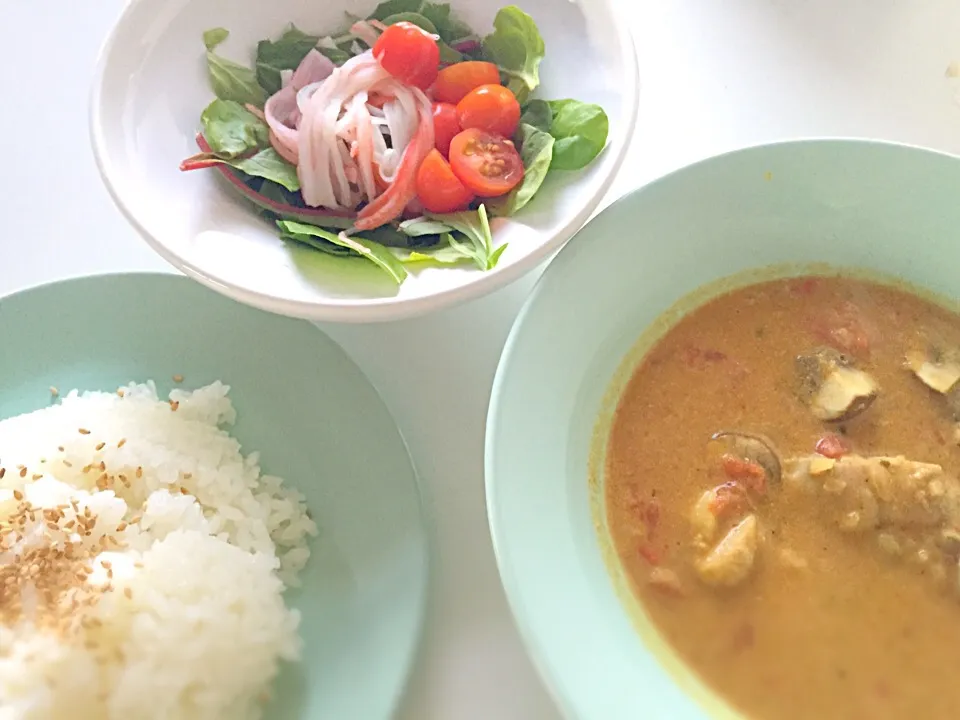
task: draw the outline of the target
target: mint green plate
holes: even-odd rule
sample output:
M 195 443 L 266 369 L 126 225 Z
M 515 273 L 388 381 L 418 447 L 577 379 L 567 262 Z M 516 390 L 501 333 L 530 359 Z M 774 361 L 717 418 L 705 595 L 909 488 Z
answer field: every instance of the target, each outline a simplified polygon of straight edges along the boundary
M 112 390 L 130 381 L 155 380 L 162 394 L 172 389 L 174 374 L 185 378 L 179 387 L 192 388 L 220 379 L 229 385 L 239 419 L 233 431 L 247 451 L 259 449 L 264 472 L 281 476 L 304 493 L 320 531 L 303 577 L 303 588 L 290 592 L 287 600 L 302 611 L 303 661 L 285 668 L 275 687 L 275 700 L 263 715 L 271 720 L 380 719 L 390 717 L 402 693 L 421 636 L 428 576 L 428 547 L 416 476 L 403 440 L 389 412 L 365 376 L 334 342 L 308 323 L 281 318 L 234 303 L 185 278 L 170 275 L 128 274 L 90 277 L 38 287 L 0 299 L 0 418 L 33 410 L 51 403 L 49 387 Z
M 757 277 L 797 273 L 819 262 L 899 278 L 954 300 L 960 296 L 960 159 L 909 147 L 868 141 L 810 140 L 756 147 L 709 159 L 671 174 L 623 198 L 582 229 L 549 266 L 522 311 L 510 335 L 495 380 L 487 427 L 486 482 L 489 520 L 503 584 L 522 635 L 539 670 L 567 717 L 585 720 L 734 717 L 734 712 L 687 671 L 659 636 L 628 590 L 611 550 L 603 506 L 603 448 L 619 389 L 650 343 L 644 332 L 667 310 L 696 289 L 708 285 L 698 299 Z

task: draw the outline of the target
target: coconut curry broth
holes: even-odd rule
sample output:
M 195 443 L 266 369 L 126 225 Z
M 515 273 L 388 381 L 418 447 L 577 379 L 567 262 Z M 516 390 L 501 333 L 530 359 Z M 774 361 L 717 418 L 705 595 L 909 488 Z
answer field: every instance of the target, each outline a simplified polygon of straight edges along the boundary
M 629 382 L 618 407 L 608 445 L 605 489 L 608 524 L 619 557 L 654 624 L 695 671 L 743 712 L 759 718 L 848 718 L 955 717 L 960 708 L 955 658 L 960 650 L 960 609 L 957 568 L 960 551 L 960 458 L 953 407 L 958 407 L 960 367 L 951 354 L 960 347 L 960 317 L 912 295 L 882 286 L 846 278 L 801 278 L 753 285 L 721 296 L 687 315 L 656 344 Z

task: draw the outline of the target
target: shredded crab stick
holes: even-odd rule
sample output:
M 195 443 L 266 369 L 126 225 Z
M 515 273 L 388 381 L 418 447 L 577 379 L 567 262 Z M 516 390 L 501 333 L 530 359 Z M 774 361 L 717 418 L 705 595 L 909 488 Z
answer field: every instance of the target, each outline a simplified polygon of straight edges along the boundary
M 416 195 L 416 173 L 421 164 L 434 145 L 434 132 L 431 103 L 421 91 L 412 88 L 411 92 L 416 93 L 419 107 L 419 122 L 414 136 L 403 152 L 395 177 L 387 190 L 360 211 L 355 226 L 359 230 L 371 229 L 389 222 L 400 215 Z
M 363 202 L 368 203 L 358 216 L 357 228 L 362 230 L 378 226 L 395 219 L 414 198 L 416 171 L 434 142 L 431 102 L 421 90 L 398 81 L 386 71 L 370 51 L 360 54 L 335 69 L 319 52 L 311 51 L 283 88 L 268 99 L 264 113 L 271 131 L 270 140 L 277 152 L 296 166 L 304 201 L 309 207 L 352 211 Z

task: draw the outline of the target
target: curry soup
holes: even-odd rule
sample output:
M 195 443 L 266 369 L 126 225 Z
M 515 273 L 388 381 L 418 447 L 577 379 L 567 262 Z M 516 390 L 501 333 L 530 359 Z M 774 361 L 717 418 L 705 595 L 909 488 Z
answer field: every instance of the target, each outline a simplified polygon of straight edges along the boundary
M 760 283 L 722 295 L 685 316 L 653 346 L 626 386 L 614 418 L 606 456 L 605 493 L 608 525 L 617 554 L 651 620 L 688 665 L 721 695 L 750 717 L 783 720 L 798 718 L 949 718 L 960 714 L 960 684 L 954 662 L 960 654 L 960 590 L 957 567 L 960 543 L 960 454 L 956 435 L 960 406 L 960 316 L 905 292 L 873 283 L 839 277 L 812 277 Z

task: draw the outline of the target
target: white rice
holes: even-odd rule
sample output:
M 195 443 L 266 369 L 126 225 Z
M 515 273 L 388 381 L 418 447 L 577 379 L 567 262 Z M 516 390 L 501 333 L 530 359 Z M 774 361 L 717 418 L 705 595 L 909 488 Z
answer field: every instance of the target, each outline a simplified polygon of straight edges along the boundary
M 281 662 L 299 657 L 298 613 L 285 607 L 282 590 L 293 584 L 308 558 L 307 538 L 317 532 L 300 494 L 275 477 L 261 475 L 256 452 L 243 456 L 239 443 L 222 428 L 236 419 L 226 386 L 217 382 L 193 392 L 174 390 L 169 403 L 159 399 L 153 384 L 131 385 L 116 393 L 71 393 L 53 407 L 0 422 L 0 626 L 0 720 L 114 719 L 243 720 L 257 718 Z M 52 605 L 41 602 L 42 586 L 29 581 L 14 588 L 23 608 L 10 610 L 11 590 L 5 592 L 1 574 L 24 564 L 32 551 L 49 550 L 62 562 L 64 548 L 88 555 L 75 587 L 58 588 Z M 9 529 L 11 516 L 25 515 L 22 527 Z

